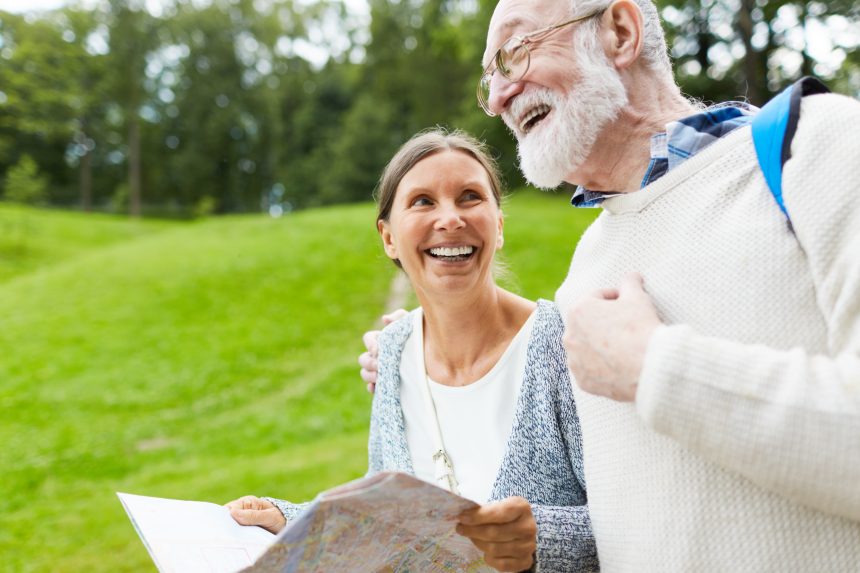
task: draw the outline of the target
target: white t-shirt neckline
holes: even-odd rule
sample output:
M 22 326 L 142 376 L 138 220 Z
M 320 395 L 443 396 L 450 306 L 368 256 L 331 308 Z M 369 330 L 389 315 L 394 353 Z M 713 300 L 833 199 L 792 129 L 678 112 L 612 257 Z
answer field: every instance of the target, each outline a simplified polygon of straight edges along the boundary
M 435 406 L 445 448 L 450 457 L 461 494 L 480 503 L 486 502 L 489 498 L 505 453 L 515 417 L 515 413 L 525 369 L 527 349 L 536 314 L 535 310 L 513 338 L 499 359 L 487 373 L 479 379 L 464 386 L 453 387 L 430 381 L 430 390 Z M 428 413 L 420 385 L 425 384 L 426 372 L 423 353 L 423 312 L 419 309 L 412 314 L 413 329 L 404 347 L 400 365 L 401 387 L 401 407 L 403 412 L 410 455 L 416 476 L 435 484 L 435 466 L 433 462 L 435 422 Z

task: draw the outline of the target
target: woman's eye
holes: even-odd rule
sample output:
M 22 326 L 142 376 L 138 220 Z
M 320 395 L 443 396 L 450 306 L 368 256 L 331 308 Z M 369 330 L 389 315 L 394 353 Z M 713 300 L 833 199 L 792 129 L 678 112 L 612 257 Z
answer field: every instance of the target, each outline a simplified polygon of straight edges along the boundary
M 467 191 L 462 195 L 462 200 L 467 202 L 478 201 L 482 200 L 483 196 L 479 193 L 475 191 Z
M 411 206 L 416 207 L 428 206 L 433 203 L 426 197 L 419 197 L 412 200 Z

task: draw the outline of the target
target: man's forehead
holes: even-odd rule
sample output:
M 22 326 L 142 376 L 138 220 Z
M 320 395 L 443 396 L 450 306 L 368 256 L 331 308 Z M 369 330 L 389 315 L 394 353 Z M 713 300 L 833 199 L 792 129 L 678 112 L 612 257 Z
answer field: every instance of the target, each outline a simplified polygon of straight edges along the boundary
M 564 10 L 569 0 L 502 0 L 497 6 L 491 19 L 488 30 L 486 49 L 482 61 L 486 62 L 505 40 L 513 35 L 526 33 L 551 24 L 558 18 L 558 14 Z

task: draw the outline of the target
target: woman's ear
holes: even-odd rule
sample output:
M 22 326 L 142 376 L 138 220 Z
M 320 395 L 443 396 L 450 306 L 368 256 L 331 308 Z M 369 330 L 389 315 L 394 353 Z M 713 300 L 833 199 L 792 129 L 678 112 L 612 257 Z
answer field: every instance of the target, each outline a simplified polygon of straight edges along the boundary
M 381 219 L 377 221 L 378 231 L 382 240 L 383 246 L 387 256 L 393 260 L 398 260 L 397 249 L 395 243 L 393 234 L 390 229 L 390 226 L 388 222 Z
M 644 33 L 644 24 L 642 12 L 638 5 L 632 0 L 616 0 L 607 9 L 604 20 L 608 34 L 608 44 L 603 44 L 607 51 L 607 56 L 617 69 L 621 70 L 629 68 L 640 56 L 642 49 Z

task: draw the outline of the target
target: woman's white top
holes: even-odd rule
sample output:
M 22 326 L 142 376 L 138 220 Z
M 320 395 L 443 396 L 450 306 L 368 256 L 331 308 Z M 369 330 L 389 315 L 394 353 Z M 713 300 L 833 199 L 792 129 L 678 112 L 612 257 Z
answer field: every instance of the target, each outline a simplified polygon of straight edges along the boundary
M 473 383 L 460 387 L 451 387 L 428 380 L 445 448 L 453 466 L 461 495 L 482 504 L 489 499 L 503 457 L 514 420 L 514 414 L 525 369 L 527 349 L 535 314 L 533 311 L 500 358 L 487 374 Z M 418 478 L 435 484 L 435 464 L 432 457 L 435 450 L 433 437 L 435 422 L 428 411 L 421 387 L 425 382 L 426 373 L 423 350 L 423 314 L 420 310 L 413 315 L 413 330 L 404 347 L 400 362 L 401 398 L 408 448 L 415 473 Z

